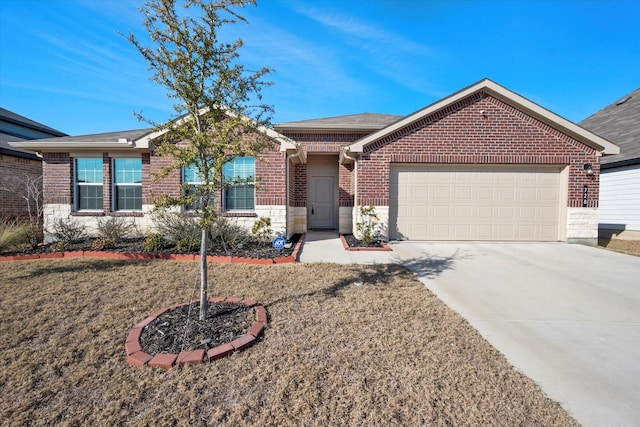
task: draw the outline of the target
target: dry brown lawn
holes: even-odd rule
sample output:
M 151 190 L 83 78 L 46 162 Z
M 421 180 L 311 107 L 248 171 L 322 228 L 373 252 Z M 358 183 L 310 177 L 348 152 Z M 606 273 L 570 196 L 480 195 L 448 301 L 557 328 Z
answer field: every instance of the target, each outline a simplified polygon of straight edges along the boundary
M 268 266 L 210 265 L 212 295 L 249 297 L 265 304 L 271 318 L 261 341 L 249 349 L 213 363 L 166 370 L 131 367 L 126 363 L 123 344 L 130 328 L 158 308 L 190 300 L 197 273 L 197 264 L 162 261 L 140 262 L 88 259 L 0 262 L 2 370 L 0 374 L 0 422 L 4 425 L 191 425 L 356 426 L 485 425 L 567 426 L 576 424 L 557 403 L 548 399 L 532 381 L 518 372 L 463 319 L 450 310 L 405 269 L 396 265 L 346 266 L 327 264 L 293 264 Z
M 598 242 L 599 246 L 615 251 L 637 256 L 640 256 L 640 240 L 613 239 L 605 239 L 601 238 Z

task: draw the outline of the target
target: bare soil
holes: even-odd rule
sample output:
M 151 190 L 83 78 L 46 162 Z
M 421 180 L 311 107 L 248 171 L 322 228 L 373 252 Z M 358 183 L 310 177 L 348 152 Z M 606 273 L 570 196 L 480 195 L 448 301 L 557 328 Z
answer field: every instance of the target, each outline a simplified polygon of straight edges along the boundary
M 198 264 L 185 262 L 112 260 L 84 258 L 40 260 L 0 263 L 0 342 L 4 343 L 0 357 L 0 386 L 5 395 L 0 400 L 0 424 L 9 426 L 156 425 L 259 425 L 270 426 L 355 425 L 378 426 L 401 425 L 492 425 L 563 426 L 577 425 L 558 403 L 549 399 L 534 382 L 517 371 L 459 315 L 448 308 L 405 269 L 396 265 L 279 264 L 270 266 L 227 264 L 210 264 L 210 296 L 235 296 L 255 300 L 267 307 L 270 320 L 260 341 L 248 349 L 212 363 L 166 370 L 128 366 L 123 343 L 131 327 L 158 309 L 191 300 L 197 291 Z

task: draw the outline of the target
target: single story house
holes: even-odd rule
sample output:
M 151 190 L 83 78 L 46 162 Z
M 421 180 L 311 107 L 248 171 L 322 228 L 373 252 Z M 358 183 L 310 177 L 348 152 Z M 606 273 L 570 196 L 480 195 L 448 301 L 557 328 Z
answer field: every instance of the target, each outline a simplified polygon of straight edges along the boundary
M 601 157 L 618 153 L 618 147 L 606 140 L 489 80 L 485 79 L 405 117 L 369 113 L 277 124 L 269 133 L 274 147 L 262 153 L 267 162 L 242 157 L 229 164 L 230 176 L 258 177 L 258 185 L 219 194 L 223 214 L 250 225 L 259 217 L 269 217 L 274 228 L 289 235 L 313 229 L 332 229 L 351 234 L 359 220 L 359 207 L 374 206 L 380 221 L 380 233 L 391 239 L 440 240 L 565 241 L 594 243 L 597 238 L 598 196 Z M 180 182 L 188 183 L 193 174 L 187 169 L 159 182 L 152 182 L 151 173 L 171 160 L 154 155 L 153 136 L 148 129 L 17 143 L 13 144 L 42 153 L 46 202 L 45 222 L 72 217 L 93 225 L 97 218 L 110 215 L 131 216 L 140 226 L 154 226 L 149 213 L 153 205 L 153 196 L 163 192 L 177 194 Z
M 615 237 L 631 239 L 640 239 L 640 87 L 579 123 L 581 126 L 602 137 L 614 143 L 620 147 L 620 154 L 601 158 L 599 220 L 599 229 L 600 237 L 606 238 Z
M 26 177 L 37 178 L 42 176 L 42 160 L 34 152 L 9 146 L 9 142 L 13 142 L 46 138 L 66 136 L 66 134 L 8 110 L 0 107 L 0 217 L 20 217 L 28 214 L 26 202 L 23 198 L 24 194 L 23 190 Z

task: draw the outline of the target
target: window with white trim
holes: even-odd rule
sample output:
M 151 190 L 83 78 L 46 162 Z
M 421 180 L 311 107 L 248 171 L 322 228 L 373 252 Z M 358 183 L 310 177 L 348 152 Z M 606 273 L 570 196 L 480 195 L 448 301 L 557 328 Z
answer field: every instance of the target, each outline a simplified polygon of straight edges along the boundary
M 203 180 L 200 174 L 197 169 L 196 165 L 190 165 L 182 168 L 182 182 L 186 187 L 182 190 L 185 192 L 185 196 L 191 196 L 196 195 L 195 187 L 202 184 Z M 188 205 L 183 208 L 187 211 L 192 211 L 196 209 L 200 204 L 198 200 L 195 200 L 194 203 Z
M 74 162 L 74 207 L 76 211 L 81 211 L 85 210 L 92 211 L 103 210 L 103 162 L 102 158 L 76 158 Z
M 118 211 L 122 210 L 129 211 L 142 209 L 142 158 L 115 158 L 113 161 L 113 210 Z
M 225 182 L 223 193 L 223 209 L 226 211 L 253 211 L 255 208 L 255 157 L 238 157 L 223 165 L 223 174 Z

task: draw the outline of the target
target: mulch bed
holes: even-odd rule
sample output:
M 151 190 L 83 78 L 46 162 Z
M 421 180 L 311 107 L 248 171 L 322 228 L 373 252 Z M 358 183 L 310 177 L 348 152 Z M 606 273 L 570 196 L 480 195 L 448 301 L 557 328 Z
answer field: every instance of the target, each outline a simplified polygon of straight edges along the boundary
M 293 252 L 296 244 L 302 235 L 294 233 L 289 242 L 292 244 L 280 250 L 273 248 L 270 242 L 266 243 L 254 240 L 246 241 L 238 245 L 224 245 L 219 241 L 211 241 L 209 245 L 208 255 L 252 258 L 265 259 L 290 256 Z M 99 249 L 102 251 L 118 253 L 144 253 L 149 252 L 144 250 L 144 237 L 138 238 L 131 238 L 118 241 L 113 248 Z M 59 248 L 54 244 L 47 244 L 38 246 L 34 248 L 28 248 L 17 251 L 10 251 L 5 253 L 1 253 L 2 256 L 9 256 L 52 253 L 59 252 Z M 70 244 L 64 248 L 64 252 L 71 251 L 90 251 L 95 250 L 94 242 L 98 239 L 94 238 L 86 238 L 84 240 Z M 165 254 L 199 254 L 199 249 L 195 248 L 190 251 L 179 251 L 171 245 L 155 252 Z
M 375 241 L 368 243 L 356 238 L 353 234 L 344 234 L 343 236 L 349 247 L 358 248 L 381 248 L 382 246 L 380 241 Z
M 139 340 L 143 351 L 148 354 L 171 353 L 177 354 L 183 351 L 199 350 L 201 349 L 208 350 L 222 344 L 228 343 L 247 332 L 255 318 L 254 309 L 242 303 L 220 302 L 222 303 L 209 303 L 206 319 L 201 321 L 199 317 L 200 303 L 194 303 L 176 308 L 160 315 L 143 329 Z

